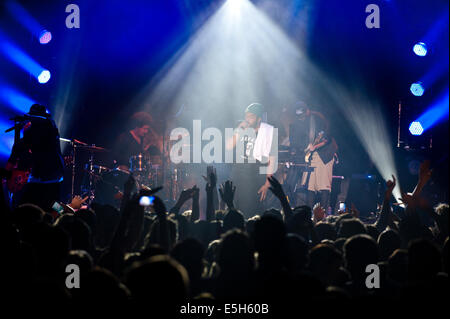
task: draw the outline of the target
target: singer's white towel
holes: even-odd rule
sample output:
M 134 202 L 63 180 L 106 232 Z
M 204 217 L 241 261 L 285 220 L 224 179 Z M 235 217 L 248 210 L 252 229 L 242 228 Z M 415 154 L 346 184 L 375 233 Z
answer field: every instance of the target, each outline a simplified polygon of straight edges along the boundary
M 254 158 L 258 160 L 258 161 L 262 161 L 262 157 L 269 157 L 270 152 L 272 144 L 273 134 L 274 127 L 266 123 L 261 122 L 255 142 L 253 153 Z

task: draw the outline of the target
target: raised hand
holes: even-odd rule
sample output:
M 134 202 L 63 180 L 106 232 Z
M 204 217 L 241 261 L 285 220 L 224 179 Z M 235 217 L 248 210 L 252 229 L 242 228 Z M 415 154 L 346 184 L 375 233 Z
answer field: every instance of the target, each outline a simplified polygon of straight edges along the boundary
M 355 218 L 359 218 L 360 214 L 359 210 L 356 207 L 352 201 L 351 206 L 351 210 L 350 208 L 351 213 Z M 394 179 L 394 184 L 395 182 L 395 177 Z
M 159 218 L 164 217 L 166 214 L 166 210 L 167 212 L 164 202 L 158 196 L 154 196 L 153 207 L 155 212 Z
M 270 185 L 269 189 L 278 199 L 285 197 L 285 194 L 281 184 L 279 182 L 274 176 L 270 176 L 266 179 L 269 181 Z
M 389 201 L 391 197 L 393 189 L 395 188 L 396 184 L 396 179 L 394 175 L 392 175 L 392 180 L 387 180 L 386 182 L 385 199 Z
M 392 175 L 392 180 L 388 180 L 386 183 L 387 187 L 387 192 L 388 190 L 391 194 L 396 185 L 396 180 L 394 175 Z
M 234 208 L 233 199 L 234 201 L 234 196 L 236 188 L 231 181 L 230 182 L 229 180 L 224 183 L 221 186 L 219 190 L 220 195 L 222 199 L 227 205 L 230 208 Z
M 195 190 L 194 188 L 190 188 L 188 189 L 184 189 L 180 194 L 178 201 L 181 205 L 185 203 L 188 200 L 193 197 Z
M 207 183 L 206 186 L 206 191 L 215 189 L 217 182 L 217 178 L 216 169 L 212 166 L 207 166 L 207 176 L 203 176 L 203 177 Z
M 430 169 L 430 162 L 429 160 L 425 160 L 425 161 L 421 163 L 419 171 L 419 180 L 424 183 L 424 184 L 428 182 L 428 181 L 431 177 L 432 173 L 432 169 Z
M 402 203 L 408 206 L 408 208 L 413 208 L 417 206 L 416 201 L 416 200 L 411 193 L 406 193 L 402 191 L 401 193 L 401 197 L 400 199 Z
M 74 196 L 74 197 L 69 205 L 71 207 L 76 210 L 81 208 L 82 204 L 90 197 L 88 196 L 87 196 L 84 198 L 78 195 Z
M 257 194 L 261 195 L 260 196 L 260 201 L 264 201 L 265 200 L 267 196 L 267 192 L 269 188 L 270 187 L 266 184 L 265 184 L 258 190 Z
M 192 196 L 193 200 L 198 200 L 199 196 L 199 187 L 198 189 L 197 185 L 195 185 L 191 188 Z
M 316 222 L 316 223 L 324 219 L 325 215 L 325 209 L 319 204 L 321 203 L 316 203 L 313 208 L 313 214 L 314 222 Z

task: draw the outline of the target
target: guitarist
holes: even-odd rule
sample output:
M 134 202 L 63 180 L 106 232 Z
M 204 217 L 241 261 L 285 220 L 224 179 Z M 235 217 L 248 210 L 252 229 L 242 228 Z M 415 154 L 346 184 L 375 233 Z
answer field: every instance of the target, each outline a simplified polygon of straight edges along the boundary
M 13 208 L 16 207 L 21 196 L 25 185 L 28 181 L 28 180 L 32 165 L 32 160 L 31 153 L 30 149 L 26 146 L 23 139 L 19 139 L 14 144 L 9 158 L 6 164 L 5 169 L 11 172 L 10 177 L 8 178 L 6 183 L 8 191 L 12 196 L 10 196 L 11 200 L 11 205 Z
M 320 195 L 320 206 L 326 209 L 329 206 L 331 190 L 334 160 L 334 156 L 338 148 L 334 138 L 330 136 L 323 131 L 320 131 L 312 144 L 311 142 L 305 150 L 305 160 L 311 164 L 312 171 L 304 172 L 302 178 L 302 184 L 307 190 L 307 206 L 314 207 L 316 195 Z
M 299 163 L 306 162 L 311 165 L 311 170 L 296 172 L 294 175 L 296 181 L 301 178 L 301 185 L 306 191 L 306 199 L 301 197 L 300 201 L 309 206 L 313 207 L 315 203 L 315 197 L 320 194 L 320 200 L 322 207 L 327 207 L 329 203 L 331 191 L 332 172 L 334 161 L 334 155 L 337 150 L 337 146 L 333 138 L 329 136 L 329 123 L 325 116 L 321 113 L 310 109 L 304 101 L 297 101 L 292 108 L 292 115 L 296 120 L 291 124 L 289 137 L 291 150 L 291 154 L 294 154 L 294 160 Z

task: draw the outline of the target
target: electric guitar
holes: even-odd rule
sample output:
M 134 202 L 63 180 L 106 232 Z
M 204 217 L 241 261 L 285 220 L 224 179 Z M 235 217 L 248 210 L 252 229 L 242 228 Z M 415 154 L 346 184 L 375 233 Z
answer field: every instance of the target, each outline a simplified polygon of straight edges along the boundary
M 306 163 L 310 163 L 312 154 L 315 150 L 313 151 L 311 151 L 312 147 L 314 147 L 319 144 L 323 141 L 324 131 L 320 131 L 314 141 L 308 145 L 308 147 L 304 150 L 305 154 L 305 161 Z
M 11 177 L 7 180 L 7 186 L 8 190 L 12 193 L 15 193 L 21 190 L 25 185 L 28 181 L 28 180 L 30 173 L 29 171 L 25 171 L 13 169 L 11 173 Z

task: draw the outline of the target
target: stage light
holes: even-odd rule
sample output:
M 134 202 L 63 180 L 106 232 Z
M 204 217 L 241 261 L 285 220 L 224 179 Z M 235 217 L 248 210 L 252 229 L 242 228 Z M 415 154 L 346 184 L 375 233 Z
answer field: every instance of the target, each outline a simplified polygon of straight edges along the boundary
M 422 42 L 419 42 L 414 45 L 413 50 L 416 55 L 421 56 L 421 57 L 426 56 L 427 52 L 427 48 L 426 44 Z
M 444 119 L 448 120 L 449 108 L 449 94 L 447 90 L 446 92 L 437 99 L 423 114 L 418 117 L 415 121 L 416 122 L 420 123 L 424 131 L 432 127 L 440 121 Z
M 421 123 L 417 121 L 414 121 L 410 124 L 409 129 L 410 133 L 413 135 L 418 136 L 422 134 L 424 130 Z
M 27 72 L 31 74 L 41 83 L 46 83 L 50 78 L 50 72 L 44 68 L 38 63 L 34 60 L 22 50 L 13 44 L 4 36 L 0 35 L 0 52 L 2 52 L 13 62 Z
M 39 74 L 38 79 L 39 83 L 43 84 L 48 82 L 51 76 L 50 72 L 48 70 L 44 70 Z
M 52 38 L 52 35 L 50 31 L 44 30 L 40 33 L 39 40 L 39 42 L 42 44 L 46 44 L 50 42 Z
M 412 84 L 411 85 L 410 90 L 413 95 L 418 96 L 422 96 L 424 94 L 425 90 L 425 88 L 423 86 L 422 82 L 418 81 L 420 82 L 416 82 Z
M 6 7 L 10 13 L 13 18 L 15 19 L 28 30 L 32 33 L 35 38 L 42 44 L 47 44 L 51 39 L 51 33 L 43 28 L 39 22 L 21 5 L 17 2 L 12 0 L 6 1 Z

